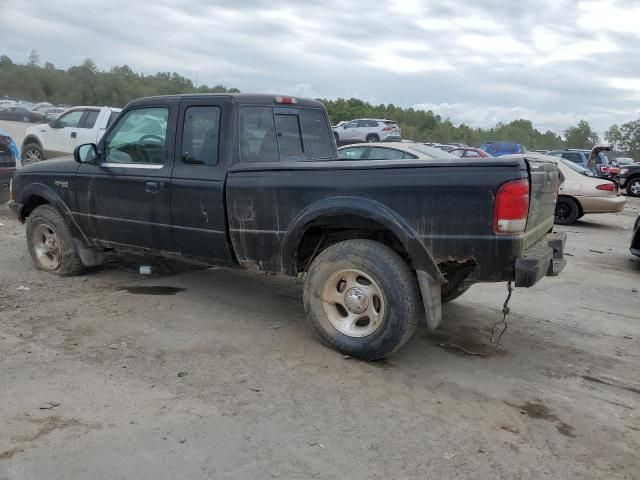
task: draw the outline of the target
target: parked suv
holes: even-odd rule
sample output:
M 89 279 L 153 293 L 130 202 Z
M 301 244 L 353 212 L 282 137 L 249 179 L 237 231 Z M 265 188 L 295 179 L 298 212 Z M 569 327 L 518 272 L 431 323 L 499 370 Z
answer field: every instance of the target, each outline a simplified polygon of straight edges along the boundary
M 611 166 L 608 157 L 602 151 L 596 152 L 595 169 L 596 170 L 589 168 L 588 161 L 592 150 L 584 149 L 568 149 L 566 150 L 557 150 L 549 152 L 547 155 L 549 155 L 563 158 L 571 162 L 579 165 L 593 172 L 597 176 L 608 178 L 611 176 L 610 173 Z
M 397 123 L 393 121 L 384 119 L 357 119 L 334 128 L 334 136 L 338 145 L 368 142 L 397 142 L 401 141 L 401 130 Z

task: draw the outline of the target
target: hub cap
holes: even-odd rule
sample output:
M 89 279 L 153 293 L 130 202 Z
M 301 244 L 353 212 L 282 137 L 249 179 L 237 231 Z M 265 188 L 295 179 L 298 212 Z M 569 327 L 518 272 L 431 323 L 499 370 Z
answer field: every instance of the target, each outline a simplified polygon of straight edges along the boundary
M 31 149 L 25 152 L 25 164 L 28 164 L 41 161 L 42 157 L 39 151 L 34 149 Z
M 54 230 L 46 224 L 41 224 L 35 227 L 32 239 L 34 250 L 39 262 L 44 269 L 51 270 L 55 270 L 60 266 L 62 255 L 58 238 Z
M 341 333 L 351 337 L 364 337 L 372 334 L 379 328 L 384 319 L 384 312 L 385 300 L 382 291 L 376 282 L 368 275 L 358 269 L 346 269 L 335 272 L 327 281 L 323 289 L 323 307 L 327 318 L 333 327 Z
M 635 195 L 640 195 L 640 182 L 636 181 L 633 181 L 630 186 L 631 193 Z

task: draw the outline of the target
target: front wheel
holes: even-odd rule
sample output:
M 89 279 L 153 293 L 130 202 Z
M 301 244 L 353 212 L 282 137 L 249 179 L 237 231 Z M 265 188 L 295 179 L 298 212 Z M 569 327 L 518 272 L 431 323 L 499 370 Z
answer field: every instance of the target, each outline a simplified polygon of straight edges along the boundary
M 398 254 L 386 246 L 372 240 L 349 240 L 332 245 L 318 255 L 312 263 L 305 280 L 304 295 L 305 310 L 309 321 L 324 343 L 343 353 L 368 360 L 376 360 L 386 357 L 398 349 L 411 337 L 421 315 L 421 299 L 416 277 Z
M 632 178 L 628 183 L 626 187 L 626 192 L 627 190 L 628 195 L 636 197 L 640 196 L 640 178 Z
M 44 154 L 42 149 L 37 143 L 31 143 L 24 146 L 22 154 L 23 164 L 26 165 L 44 160 Z
M 36 268 L 47 271 L 54 274 L 66 276 L 77 275 L 83 271 L 83 265 L 73 242 L 71 233 L 62 215 L 52 205 L 41 205 L 32 212 L 27 219 L 27 226 L 26 231 L 29 252 Z
M 557 202 L 555 210 L 555 223 L 561 225 L 568 225 L 574 223 L 580 215 L 580 210 L 578 205 L 576 201 L 570 198 L 564 197 L 560 197 Z

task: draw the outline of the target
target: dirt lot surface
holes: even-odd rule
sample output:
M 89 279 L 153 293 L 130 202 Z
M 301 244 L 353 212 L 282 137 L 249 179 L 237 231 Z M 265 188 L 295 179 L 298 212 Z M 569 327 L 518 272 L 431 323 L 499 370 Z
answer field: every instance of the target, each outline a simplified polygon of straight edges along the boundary
M 568 232 L 568 266 L 560 277 L 545 279 L 532 289 L 516 289 L 507 331 L 497 352 L 488 341 L 506 294 L 505 285 L 478 285 L 446 308 L 443 328 L 432 335 L 422 326 L 402 350 L 384 362 L 369 363 L 347 358 L 321 345 L 306 324 L 297 281 L 222 268 L 141 276 L 132 261 L 113 261 L 79 278 L 58 278 L 34 269 L 26 248 L 23 226 L 14 221 L 4 206 L 0 208 L 0 479 L 278 479 L 551 478 L 640 479 L 640 261 L 627 253 L 632 224 L 640 208 L 639 199 L 630 199 L 622 214 L 588 216 L 571 227 L 557 229 Z

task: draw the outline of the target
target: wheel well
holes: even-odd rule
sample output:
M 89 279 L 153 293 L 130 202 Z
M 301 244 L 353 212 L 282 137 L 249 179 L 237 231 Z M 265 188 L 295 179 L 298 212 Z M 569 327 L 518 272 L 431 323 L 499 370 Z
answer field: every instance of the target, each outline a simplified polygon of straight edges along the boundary
M 47 204 L 51 203 L 44 198 L 38 195 L 33 195 L 28 198 L 23 207 L 22 212 L 22 216 L 25 220 L 31 213 L 36 208 L 41 205 Z
M 637 174 L 632 175 L 627 178 L 627 183 L 633 180 L 640 178 L 640 173 L 635 173 Z
M 371 133 L 366 135 L 366 138 L 373 137 L 380 138 L 378 134 L 376 133 Z
M 354 215 L 341 215 L 324 217 L 313 222 L 306 230 L 298 246 L 296 253 L 295 264 L 298 272 L 304 272 L 316 256 L 327 247 L 345 240 L 360 239 L 368 239 L 377 241 L 387 246 L 399 254 L 408 265 L 414 270 L 409 254 L 400 240 L 393 232 L 383 225 L 375 221 Z
M 559 195 L 558 197 L 559 199 L 563 197 L 566 198 L 570 199 L 574 201 L 578 207 L 579 216 L 585 215 L 584 214 L 583 208 L 581 204 L 575 197 L 568 195 Z
M 42 144 L 38 138 L 34 136 L 28 136 L 23 140 L 22 144 L 22 148 L 23 150 L 25 146 L 29 144 L 35 143 L 36 144 L 41 148 L 42 148 Z

